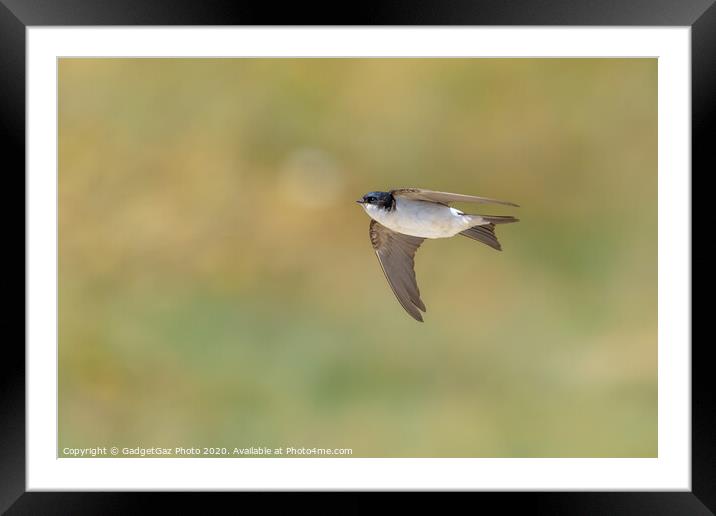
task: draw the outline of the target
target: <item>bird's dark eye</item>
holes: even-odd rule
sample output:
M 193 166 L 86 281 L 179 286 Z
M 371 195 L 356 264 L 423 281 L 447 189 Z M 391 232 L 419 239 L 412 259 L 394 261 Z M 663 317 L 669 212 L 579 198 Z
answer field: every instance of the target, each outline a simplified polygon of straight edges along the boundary
M 367 202 L 373 202 L 377 199 L 376 198 L 372 196 L 368 196 L 366 199 Z

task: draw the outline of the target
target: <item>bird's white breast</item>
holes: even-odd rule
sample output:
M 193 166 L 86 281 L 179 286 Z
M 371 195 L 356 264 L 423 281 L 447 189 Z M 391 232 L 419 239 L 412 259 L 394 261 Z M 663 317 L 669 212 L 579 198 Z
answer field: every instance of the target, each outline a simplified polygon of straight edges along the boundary
M 470 215 L 465 215 L 458 210 L 444 205 L 422 201 L 407 200 L 397 197 L 394 208 L 389 211 L 370 204 L 363 205 L 369 216 L 381 224 L 394 231 L 408 235 L 431 239 L 451 237 L 476 224 Z

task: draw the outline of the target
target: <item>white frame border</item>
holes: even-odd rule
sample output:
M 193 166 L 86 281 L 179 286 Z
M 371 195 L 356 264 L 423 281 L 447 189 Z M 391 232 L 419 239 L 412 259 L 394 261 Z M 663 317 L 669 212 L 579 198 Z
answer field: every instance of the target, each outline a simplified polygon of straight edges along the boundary
M 27 490 L 125 490 L 340 489 L 598 490 L 691 490 L 691 425 L 690 226 L 691 109 L 690 98 L 690 28 L 539 27 L 339 28 L 162 28 L 150 27 L 64 28 L 27 27 L 27 45 Z M 659 161 L 658 173 L 659 301 L 658 458 L 644 459 L 334 459 L 288 458 L 198 459 L 81 459 L 57 458 L 57 287 L 57 95 L 56 61 L 59 56 L 236 57 L 658 57 Z

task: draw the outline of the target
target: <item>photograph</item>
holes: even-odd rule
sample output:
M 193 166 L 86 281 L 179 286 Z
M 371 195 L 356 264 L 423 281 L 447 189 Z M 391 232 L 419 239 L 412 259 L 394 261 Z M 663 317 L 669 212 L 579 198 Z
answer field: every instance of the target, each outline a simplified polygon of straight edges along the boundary
M 659 60 L 654 57 L 612 58 L 359 58 L 185 58 L 57 57 L 57 458 L 658 458 L 658 276 Z

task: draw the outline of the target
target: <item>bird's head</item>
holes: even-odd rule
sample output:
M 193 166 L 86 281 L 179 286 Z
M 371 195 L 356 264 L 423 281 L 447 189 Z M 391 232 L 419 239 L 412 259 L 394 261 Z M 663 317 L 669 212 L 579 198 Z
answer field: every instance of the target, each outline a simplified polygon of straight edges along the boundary
M 384 209 L 389 211 L 393 208 L 394 202 L 393 196 L 388 192 L 369 192 L 356 202 L 362 205 L 367 211 L 370 209 Z

